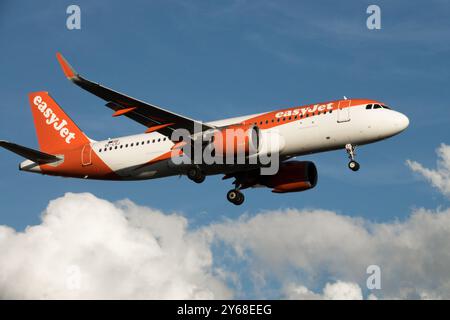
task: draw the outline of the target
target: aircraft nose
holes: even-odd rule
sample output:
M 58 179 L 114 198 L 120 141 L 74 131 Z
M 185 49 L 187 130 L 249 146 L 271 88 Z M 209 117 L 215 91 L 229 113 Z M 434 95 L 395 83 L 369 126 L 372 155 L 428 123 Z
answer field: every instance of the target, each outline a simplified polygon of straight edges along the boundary
M 395 120 L 395 125 L 400 132 L 405 130 L 409 125 L 409 120 L 407 116 L 401 113 L 398 113 Z

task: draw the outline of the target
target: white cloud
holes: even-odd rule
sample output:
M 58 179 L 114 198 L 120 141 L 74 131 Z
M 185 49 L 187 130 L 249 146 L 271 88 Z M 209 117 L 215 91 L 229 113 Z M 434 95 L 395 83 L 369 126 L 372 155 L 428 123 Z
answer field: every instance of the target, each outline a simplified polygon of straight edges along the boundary
M 435 212 L 423 209 L 415 210 L 407 220 L 387 223 L 375 223 L 322 210 L 290 210 L 261 213 L 252 217 L 243 217 L 239 220 L 209 226 L 207 231 L 218 241 L 232 247 L 240 259 L 247 261 L 249 273 L 247 278 L 255 278 L 258 283 L 263 279 L 276 279 L 284 287 L 289 287 L 290 283 L 302 283 L 308 288 L 315 287 L 321 279 L 338 279 L 343 283 L 356 283 L 365 291 L 367 277 L 366 270 L 369 265 L 378 265 L 381 269 L 381 290 L 366 291 L 366 295 L 371 294 L 383 298 L 421 298 L 429 296 L 450 298 L 450 278 L 448 274 L 450 267 L 450 208 Z M 339 286 L 323 290 L 331 297 L 334 292 L 343 292 Z M 306 297 L 312 292 L 304 291 Z
M 287 299 L 306 300 L 317 300 L 321 299 L 326 300 L 362 300 L 363 296 L 362 291 L 360 287 L 357 283 L 338 281 L 334 283 L 327 283 L 324 288 L 322 294 L 318 294 L 311 291 L 306 287 L 301 285 L 296 286 L 294 285 L 288 286 L 285 290 L 285 296 Z
M 363 298 L 362 291 L 358 284 L 339 281 L 333 284 L 327 283 L 324 289 L 324 298 L 328 300 L 362 300 Z
M 450 209 L 432 211 L 421 209 L 415 211 L 403 222 L 375 223 L 322 210 L 285 210 L 260 213 L 252 217 L 247 216 L 190 230 L 186 218 L 176 214 L 165 214 L 156 210 L 138 206 L 127 200 L 113 204 L 89 194 L 67 194 L 51 202 L 43 215 L 41 224 L 29 227 L 22 233 L 5 226 L 0 226 L 0 298 L 163 298 L 190 298 L 267 297 L 315 299 L 374 298 L 450 298 Z M 366 268 L 373 263 L 381 267 L 381 290 L 368 291 L 365 286 L 367 277 Z
M 437 150 L 438 157 L 437 166 L 435 170 L 426 168 L 421 164 L 415 161 L 407 160 L 407 164 L 413 171 L 418 173 L 424 176 L 432 185 L 440 190 L 446 196 L 450 197 L 450 145 L 442 144 Z
M 115 204 L 97 198 L 90 194 L 66 194 L 64 197 L 51 201 L 43 216 L 41 225 L 29 227 L 23 232 L 17 232 L 8 227 L 0 226 L 0 298 L 51 298 L 112 298 L 144 298 L 148 299 L 157 298 L 165 299 L 172 298 L 188 299 L 205 298 L 228 298 L 231 293 L 219 278 L 213 274 L 211 251 L 207 242 L 196 234 L 188 231 L 186 218 L 176 214 L 166 215 L 156 210 L 137 206 L 129 201 L 125 201 Z

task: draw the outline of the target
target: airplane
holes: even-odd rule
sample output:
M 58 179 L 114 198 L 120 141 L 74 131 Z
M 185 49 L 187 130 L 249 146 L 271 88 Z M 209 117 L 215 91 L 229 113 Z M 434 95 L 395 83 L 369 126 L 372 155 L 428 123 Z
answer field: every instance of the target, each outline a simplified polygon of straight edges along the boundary
M 112 117 L 127 117 L 145 126 L 145 133 L 98 141 L 92 140 L 77 126 L 46 91 L 29 93 L 29 99 L 39 146 L 39 151 L 0 139 L 0 146 L 25 158 L 19 165 L 19 170 L 47 175 L 88 179 L 111 180 L 140 180 L 182 175 L 197 183 L 203 182 L 206 176 L 224 174 L 223 179 L 234 178 L 234 187 L 227 194 L 227 200 L 236 205 L 241 205 L 244 201 L 243 189 L 258 187 L 268 187 L 275 193 L 299 192 L 314 188 L 318 180 L 318 172 L 314 162 L 295 160 L 291 158 L 322 152 L 342 149 L 347 152 L 349 159 L 348 167 L 355 172 L 361 167 L 355 159 L 355 148 L 391 137 L 405 130 L 409 124 L 408 117 L 379 101 L 370 99 L 341 99 L 203 123 L 123 94 L 91 81 L 79 75 L 61 54 L 57 53 L 57 59 L 66 77 L 76 85 L 105 101 L 106 106 L 114 111 Z M 206 132 L 213 132 L 209 142 L 223 155 L 236 156 L 237 149 L 244 150 L 244 157 L 249 157 L 249 145 L 253 146 L 256 156 L 264 154 L 278 161 L 277 171 L 271 174 L 261 174 L 266 165 L 259 161 L 240 163 L 198 163 L 191 160 L 175 166 L 173 159 L 174 155 L 191 157 L 192 146 Z M 231 143 L 225 145 L 224 131 L 237 132 L 239 129 L 243 138 L 238 142 L 233 138 Z M 279 142 L 263 148 L 261 141 L 276 136 Z M 181 139 L 173 139 L 173 133 L 183 129 L 189 137 Z M 183 149 L 189 142 L 189 148 Z M 204 149 L 205 143 L 199 144 Z

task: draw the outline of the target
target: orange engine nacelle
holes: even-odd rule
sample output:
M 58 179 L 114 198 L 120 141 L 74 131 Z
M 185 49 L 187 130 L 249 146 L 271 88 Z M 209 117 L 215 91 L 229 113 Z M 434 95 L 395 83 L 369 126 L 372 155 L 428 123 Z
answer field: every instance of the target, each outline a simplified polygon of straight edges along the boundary
M 260 138 L 260 133 L 258 127 L 251 125 L 237 125 L 235 126 L 230 126 L 223 129 L 215 131 L 211 139 L 211 143 L 214 148 L 216 155 L 227 156 L 248 155 L 251 153 L 257 153 L 259 148 Z
M 289 161 L 280 164 L 279 171 L 275 175 L 269 176 L 264 176 L 265 178 L 263 184 L 270 188 L 273 188 L 272 192 L 279 193 L 295 192 L 307 190 L 315 187 L 317 183 L 318 175 L 316 167 L 313 162 L 307 161 Z

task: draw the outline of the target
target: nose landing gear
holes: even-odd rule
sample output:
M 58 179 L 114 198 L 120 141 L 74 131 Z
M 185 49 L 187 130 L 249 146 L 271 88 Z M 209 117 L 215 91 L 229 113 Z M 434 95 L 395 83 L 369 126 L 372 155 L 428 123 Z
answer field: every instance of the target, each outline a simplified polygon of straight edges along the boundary
M 349 157 L 350 161 L 348 164 L 349 169 L 350 169 L 353 171 L 358 171 L 360 167 L 359 163 L 354 160 L 355 158 L 355 146 L 354 146 L 351 144 L 346 144 L 345 147 L 347 153 Z

